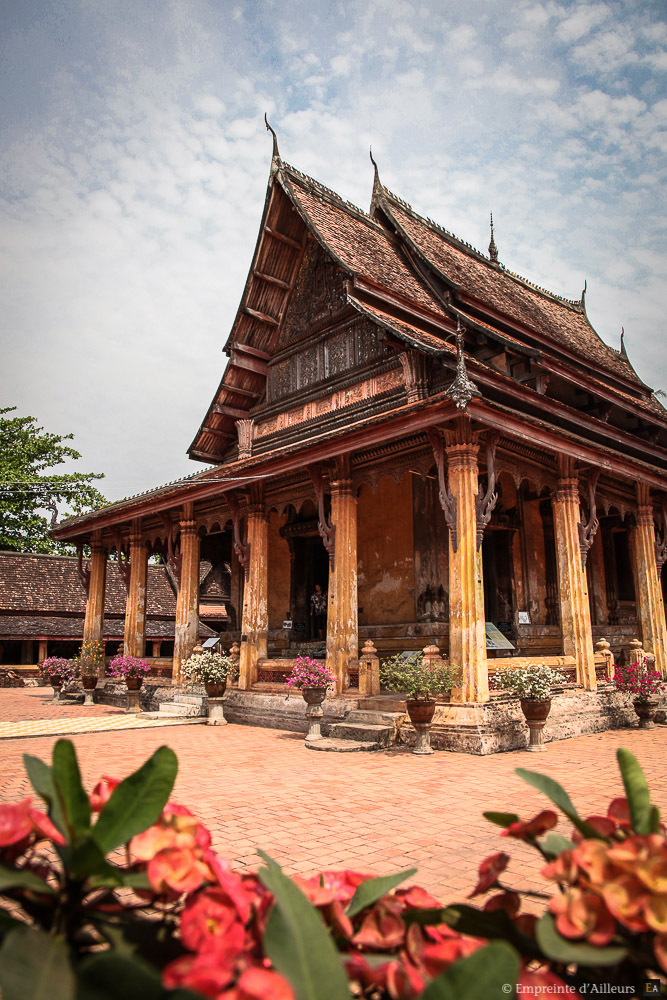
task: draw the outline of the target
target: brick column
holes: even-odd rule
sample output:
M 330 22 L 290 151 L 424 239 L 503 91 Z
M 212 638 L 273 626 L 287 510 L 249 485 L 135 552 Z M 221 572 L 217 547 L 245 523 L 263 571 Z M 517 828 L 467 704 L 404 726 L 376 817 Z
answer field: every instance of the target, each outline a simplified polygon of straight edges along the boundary
M 124 641 L 124 649 L 125 655 L 141 658 L 145 655 L 145 648 L 146 600 L 148 553 L 146 546 L 142 539 L 140 527 L 133 527 L 130 536 L 130 579 L 126 602 Z
M 176 605 L 175 637 L 172 676 L 172 684 L 179 684 L 183 683 L 182 664 L 190 655 L 199 638 L 199 618 L 198 614 L 200 541 L 194 520 L 189 519 L 180 521 L 180 545 L 181 563 L 180 582 Z
M 250 549 L 247 579 L 245 581 L 241 630 L 241 639 L 239 669 L 239 688 L 250 689 L 257 680 L 258 673 L 257 661 L 268 656 L 268 519 L 262 509 L 250 509 L 247 520 L 247 544 Z
M 657 571 L 655 551 L 655 534 L 653 508 L 648 487 L 642 484 L 637 484 L 638 505 L 636 524 L 634 528 L 635 582 L 638 618 L 644 651 L 655 656 L 655 669 L 665 675 L 667 664 L 667 637 L 665 623 L 665 614 L 661 586 Z
M 86 606 L 83 637 L 84 642 L 95 641 L 103 642 L 105 590 L 107 559 L 106 550 L 99 539 L 92 539 L 91 544 L 90 573 Z
M 345 688 L 349 675 L 349 664 L 358 659 L 358 607 L 357 584 L 357 502 L 349 474 L 349 461 L 341 460 L 336 479 L 331 482 L 331 522 L 335 530 L 335 544 L 334 569 L 330 566 L 326 650 L 326 662 L 336 675 L 336 692 L 341 693 Z
M 579 538 L 580 509 L 578 480 L 574 472 L 573 463 L 563 459 L 560 470 L 569 473 L 559 478 L 556 493 L 552 499 L 557 563 L 563 654 L 575 657 L 577 682 L 587 690 L 597 690 L 595 670 L 593 640 L 586 572 L 583 567 Z
M 462 703 L 482 703 L 489 700 L 488 672 L 486 650 L 484 596 L 481 546 L 477 548 L 477 520 L 475 502 L 479 487 L 477 454 L 479 446 L 466 424 L 455 431 L 446 431 L 446 448 L 449 490 L 456 502 L 455 547 L 451 527 L 449 534 L 449 656 L 452 667 L 461 669 L 461 686 L 452 690 L 452 701 Z

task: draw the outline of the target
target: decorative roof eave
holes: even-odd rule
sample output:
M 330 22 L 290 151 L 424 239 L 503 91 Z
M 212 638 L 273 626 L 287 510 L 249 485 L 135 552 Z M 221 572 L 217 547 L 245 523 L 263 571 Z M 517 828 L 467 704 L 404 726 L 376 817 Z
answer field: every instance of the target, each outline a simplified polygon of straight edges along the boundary
M 396 323 L 392 323 L 390 316 L 379 318 L 377 311 L 369 308 L 352 295 L 348 294 L 348 303 L 357 311 L 382 327 L 407 345 L 441 360 L 446 358 L 451 360 L 451 351 L 445 344 L 440 348 L 427 343 L 419 337 L 418 330 L 413 336 Z

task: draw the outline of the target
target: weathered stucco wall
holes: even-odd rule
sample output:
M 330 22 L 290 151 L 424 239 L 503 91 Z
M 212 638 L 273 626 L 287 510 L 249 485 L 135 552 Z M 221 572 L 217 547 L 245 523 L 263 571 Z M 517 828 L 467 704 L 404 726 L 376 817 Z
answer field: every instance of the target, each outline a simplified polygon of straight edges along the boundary
M 280 529 L 286 522 L 287 516 L 271 512 L 268 525 L 269 547 L 268 588 L 268 613 L 270 629 L 280 629 L 286 613 L 289 609 L 290 595 L 290 554 L 287 540 L 281 537 L 279 533 Z
M 368 486 L 362 487 L 358 501 L 358 602 L 363 611 L 359 616 L 360 625 L 414 621 L 414 576 L 412 508 L 412 476 L 406 474 L 398 485 L 390 478 L 381 479 L 374 494 Z

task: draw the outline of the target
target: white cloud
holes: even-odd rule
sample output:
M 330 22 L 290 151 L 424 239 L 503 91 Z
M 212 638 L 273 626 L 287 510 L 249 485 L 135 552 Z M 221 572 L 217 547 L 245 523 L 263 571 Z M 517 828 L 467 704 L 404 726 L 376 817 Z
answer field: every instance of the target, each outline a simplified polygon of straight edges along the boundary
M 580 3 L 575 6 L 573 12 L 564 17 L 557 29 L 557 35 L 562 42 L 569 43 L 576 41 L 586 35 L 593 29 L 605 21 L 610 16 L 610 11 L 606 3 Z M 562 8 L 563 13 L 572 9 L 572 7 Z

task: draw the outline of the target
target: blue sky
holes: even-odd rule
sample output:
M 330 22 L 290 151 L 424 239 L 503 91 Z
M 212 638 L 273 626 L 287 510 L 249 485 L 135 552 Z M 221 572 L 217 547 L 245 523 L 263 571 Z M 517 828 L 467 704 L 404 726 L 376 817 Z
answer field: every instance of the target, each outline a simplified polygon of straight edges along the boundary
M 483 250 L 488 244 L 488 214 L 493 211 L 500 259 L 507 267 L 569 298 L 578 298 L 586 279 L 588 315 L 603 339 L 618 348 L 622 325 L 631 361 L 649 386 L 667 389 L 664 320 L 667 27 L 664 2 L 548 2 L 488 0 L 328 2 L 188 0 L 3 0 L 0 11 L 0 197 L 0 306 L 2 345 L 0 398 L 59 433 L 73 432 L 86 469 L 107 473 L 102 487 L 110 498 L 123 497 L 198 469 L 184 456 L 223 372 L 225 341 L 239 301 L 255 243 L 272 151 L 262 120 L 267 110 L 284 158 L 367 209 L 373 184 L 368 149 L 371 144 L 384 183 L 420 211 Z

